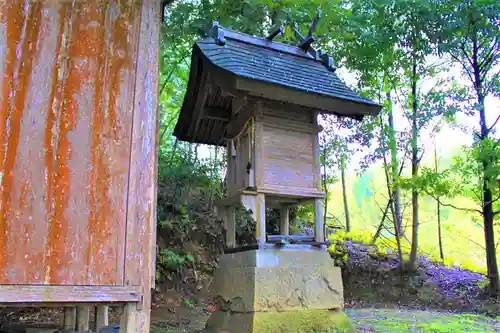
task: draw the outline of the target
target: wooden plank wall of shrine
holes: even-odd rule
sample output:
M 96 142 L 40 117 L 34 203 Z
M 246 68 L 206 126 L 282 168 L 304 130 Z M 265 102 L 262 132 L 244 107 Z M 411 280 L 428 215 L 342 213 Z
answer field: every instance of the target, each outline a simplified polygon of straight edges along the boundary
M 29 1 L 9 0 L 0 2 L 0 306 L 55 305 L 101 304 L 119 302 L 129 303 L 125 308 L 136 314 L 126 317 L 122 324 L 125 330 L 149 332 L 150 291 L 155 277 L 156 188 L 158 68 L 158 55 L 161 2 L 145 0 L 74 0 Z M 85 310 L 78 315 L 85 317 Z

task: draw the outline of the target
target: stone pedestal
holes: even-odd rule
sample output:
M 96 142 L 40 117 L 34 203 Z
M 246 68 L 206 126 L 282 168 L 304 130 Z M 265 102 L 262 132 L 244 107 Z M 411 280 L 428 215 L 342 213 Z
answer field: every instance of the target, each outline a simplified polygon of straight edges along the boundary
M 212 294 L 216 297 L 217 308 L 207 323 L 207 331 L 215 333 L 256 333 L 297 332 L 303 333 L 334 330 L 334 328 L 348 332 L 350 328 L 349 321 L 342 311 L 343 305 L 343 291 L 340 268 L 334 266 L 330 256 L 325 250 L 303 245 L 289 245 L 282 248 L 267 246 L 257 250 L 228 254 L 222 256 L 211 287 Z

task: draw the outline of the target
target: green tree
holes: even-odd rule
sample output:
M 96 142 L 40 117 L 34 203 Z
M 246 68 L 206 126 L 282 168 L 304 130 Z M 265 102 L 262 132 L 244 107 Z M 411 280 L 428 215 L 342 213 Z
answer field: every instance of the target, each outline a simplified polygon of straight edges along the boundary
M 492 134 L 500 118 L 500 114 L 492 123 L 488 124 L 486 114 L 485 99 L 488 94 L 500 94 L 500 74 L 496 69 L 500 59 L 500 21 L 498 13 L 500 13 L 500 2 L 493 0 L 480 0 L 470 1 L 448 0 L 439 2 L 439 13 L 440 33 L 437 37 L 440 44 L 440 51 L 450 56 L 456 63 L 460 65 L 472 88 L 471 96 L 475 99 L 471 108 L 464 110 L 477 115 L 479 119 L 479 131 L 474 133 L 474 144 L 471 149 L 471 157 L 479 161 L 480 171 L 476 176 L 481 180 L 481 214 L 483 219 L 488 275 L 490 283 L 490 291 L 493 296 L 499 295 L 499 274 L 495 246 L 494 223 L 495 215 L 494 206 L 498 198 L 493 195 L 498 188 L 497 180 L 498 175 L 496 165 L 496 152 L 498 140 L 492 139 Z
M 398 152 L 398 142 L 393 110 L 393 92 L 399 84 L 400 71 L 402 67 L 400 60 L 403 56 L 403 50 L 398 47 L 398 27 L 395 10 L 395 1 L 390 0 L 378 1 L 346 1 L 343 6 L 350 9 L 344 13 L 343 31 L 340 57 L 346 66 L 359 74 L 359 88 L 362 92 L 384 104 L 385 108 L 382 115 L 386 120 L 387 125 L 384 129 L 383 151 L 389 148 L 391 156 L 391 183 L 389 196 L 394 198 L 391 204 L 391 210 L 401 235 L 403 230 L 402 225 L 401 200 L 400 188 L 397 181 L 399 165 Z M 368 157 L 367 161 L 374 162 L 382 158 L 380 151 Z

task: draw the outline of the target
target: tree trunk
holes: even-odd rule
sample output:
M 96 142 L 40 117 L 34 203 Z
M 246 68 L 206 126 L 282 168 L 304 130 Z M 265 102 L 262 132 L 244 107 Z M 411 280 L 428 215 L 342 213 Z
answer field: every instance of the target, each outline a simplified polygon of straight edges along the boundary
M 500 288 L 499 275 L 496 253 L 496 247 L 494 235 L 494 223 L 493 196 L 490 188 L 491 176 L 488 172 L 491 166 L 491 157 L 486 154 L 482 154 L 482 171 L 483 177 L 482 181 L 483 195 L 483 200 L 482 211 L 484 226 L 485 242 L 486 252 L 487 270 L 489 281 L 489 288 L 490 296 L 494 297 L 498 297 Z M 474 74 L 474 86 L 477 97 L 480 120 L 480 129 L 481 149 L 484 149 L 485 140 L 487 140 L 489 135 L 489 129 L 486 122 L 485 105 L 485 97 L 482 86 L 483 82 L 481 78 L 481 70 L 478 60 L 479 57 L 478 52 L 479 48 L 476 28 L 474 27 L 473 37 L 472 60 L 472 66 Z
M 392 186 L 392 189 L 394 198 L 393 202 L 394 208 L 394 216 L 398 230 L 399 235 L 404 236 L 402 224 L 401 201 L 400 187 L 397 184 L 397 179 L 399 167 L 398 162 L 397 144 L 393 113 L 391 94 L 390 89 L 386 94 L 388 104 L 387 111 L 388 109 L 389 136 L 389 142 L 391 153 Z
M 412 139 L 412 178 L 415 179 L 418 175 L 418 133 L 417 110 L 418 106 L 417 101 L 417 64 L 415 56 L 414 56 L 412 68 Z M 419 210 L 418 191 L 414 186 L 412 192 L 412 241 L 409 262 L 409 268 L 413 270 L 417 267 L 418 236 L 419 218 L 418 214 Z
M 436 202 L 437 202 L 437 215 L 438 235 L 438 243 L 440 255 L 440 259 L 444 261 L 444 254 L 442 240 L 441 218 L 441 210 L 440 199 L 438 195 Z M 434 151 L 435 169 L 436 174 L 438 172 L 438 168 L 437 149 L 435 143 L 434 146 Z
M 498 296 L 500 287 L 498 267 L 496 255 L 496 247 L 494 231 L 494 222 L 493 199 L 492 191 L 489 186 L 491 182 L 491 177 L 488 172 L 491 165 L 491 158 L 484 153 L 482 164 L 483 168 L 483 205 L 482 210 L 484 226 L 487 266 L 487 271 L 490 284 L 490 294 L 493 298 Z M 484 144 L 484 140 L 488 139 L 488 128 L 486 123 L 486 119 L 484 101 L 484 97 L 481 92 L 481 89 L 478 89 L 478 100 L 480 119 L 482 144 Z
M 345 219 L 347 233 L 351 231 L 350 217 L 349 214 L 348 202 L 346 186 L 346 179 L 344 162 L 342 160 L 341 163 L 341 167 L 340 165 L 341 172 L 341 176 L 342 188 L 344 205 Z

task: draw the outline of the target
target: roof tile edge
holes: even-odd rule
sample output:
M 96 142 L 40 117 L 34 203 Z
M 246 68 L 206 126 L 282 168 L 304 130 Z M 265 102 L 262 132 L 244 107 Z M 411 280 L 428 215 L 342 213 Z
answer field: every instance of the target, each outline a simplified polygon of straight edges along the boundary
M 273 41 L 266 38 L 262 38 L 239 32 L 228 29 L 221 26 L 218 21 L 213 21 L 208 36 L 213 38 L 218 46 L 224 46 L 227 38 L 253 45 L 263 47 L 301 57 L 311 60 L 322 62 L 328 70 L 335 72 L 337 68 L 333 63 L 333 58 L 324 51 L 322 50 L 317 50 L 311 47 L 306 51 L 297 46 L 293 46 L 288 44 Z

